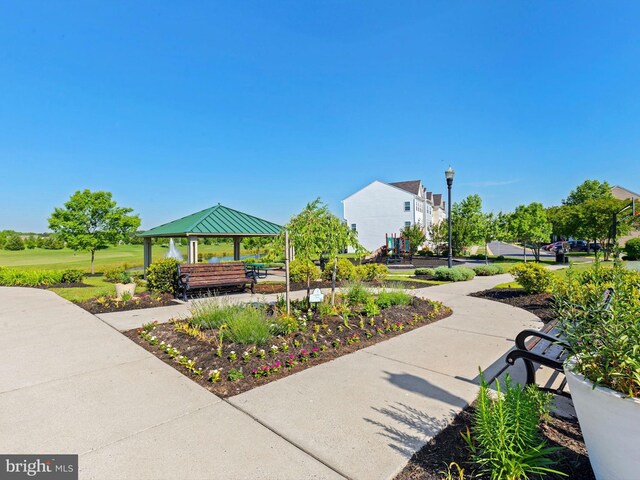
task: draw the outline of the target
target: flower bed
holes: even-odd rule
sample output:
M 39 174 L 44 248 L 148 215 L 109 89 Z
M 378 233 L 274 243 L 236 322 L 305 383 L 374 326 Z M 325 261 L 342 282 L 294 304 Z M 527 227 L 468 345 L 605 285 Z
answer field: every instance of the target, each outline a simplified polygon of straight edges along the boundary
M 174 300 L 173 295 L 169 294 L 160 294 L 144 293 L 128 299 L 119 300 L 111 296 L 104 296 L 76 303 L 77 305 L 93 314 L 97 314 L 156 307 L 174 305 L 178 304 Z
M 375 297 L 348 300 L 340 296 L 334 310 L 327 302 L 316 310 L 302 309 L 303 303 L 294 304 L 294 316 L 288 318 L 277 305 L 266 311 L 267 332 L 247 331 L 244 323 L 261 322 L 251 310 L 261 311 L 260 307 L 244 306 L 218 307 L 236 312 L 223 322 L 208 317 L 217 327 L 208 328 L 201 320 L 202 315 L 197 310 L 191 320 L 178 320 L 164 324 L 149 324 L 140 329 L 128 331 L 126 335 L 160 358 L 214 393 L 222 397 L 235 395 L 307 368 L 333 359 L 449 316 L 452 311 L 438 302 L 412 297 L 402 293 L 384 292 Z

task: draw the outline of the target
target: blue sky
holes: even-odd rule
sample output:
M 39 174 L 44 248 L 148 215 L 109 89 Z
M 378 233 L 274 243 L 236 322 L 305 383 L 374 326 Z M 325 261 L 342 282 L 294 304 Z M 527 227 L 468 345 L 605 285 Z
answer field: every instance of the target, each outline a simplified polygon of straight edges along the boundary
M 0 160 L 4 174 L 0 177 L 0 228 L 43 232 L 53 207 L 62 205 L 75 190 L 84 188 L 110 190 L 119 204 L 135 208 L 146 228 L 219 203 L 282 223 L 318 195 L 340 214 L 340 200 L 375 179 L 390 182 L 420 178 L 434 192 L 446 190 L 443 172 L 450 163 L 457 170 L 453 200 L 478 192 L 488 210 L 510 210 L 522 203 L 558 204 L 579 182 L 592 177 L 640 191 L 640 53 L 640 2 L 499 1 L 495 2 L 279 1 L 206 2 L 28 1 L 3 2 L 0 11 Z

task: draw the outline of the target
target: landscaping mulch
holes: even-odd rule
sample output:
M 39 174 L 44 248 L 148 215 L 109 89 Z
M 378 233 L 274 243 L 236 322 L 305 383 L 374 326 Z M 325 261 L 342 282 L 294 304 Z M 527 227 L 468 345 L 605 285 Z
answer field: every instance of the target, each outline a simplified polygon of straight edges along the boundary
M 470 294 L 474 297 L 487 299 L 496 301 L 526 310 L 537 316 L 545 323 L 549 322 L 555 318 L 553 307 L 553 299 L 551 293 L 533 294 L 527 294 L 522 289 L 508 288 L 502 289 L 494 288 Z
M 366 286 L 378 288 L 388 287 L 389 288 L 400 287 L 409 289 L 422 288 L 433 286 L 433 284 L 413 281 L 410 279 L 431 279 L 427 277 L 407 277 L 407 279 L 395 279 L 388 281 L 363 282 Z M 262 294 L 284 293 L 286 288 L 285 283 L 257 283 L 254 287 L 255 293 Z M 318 288 L 326 290 L 331 288 L 332 285 L 330 281 L 315 281 L 311 283 L 311 291 Z M 299 291 L 307 289 L 306 283 L 292 282 L 290 285 L 290 291 Z M 337 288 L 346 286 L 349 282 L 343 281 L 339 281 L 335 283 Z
M 239 394 L 254 388 L 355 351 L 449 316 L 452 310 L 441 305 L 437 310 L 430 301 L 414 297 L 411 305 L 403 306 L 396 305 L 382 310 L 380 314 L 370 318 L 355 316 L 348 317 L 349 328 L 345 328 L 343 318 L 337 316 L 325 317 L 321 320 L 315 312 L 307 321 L 306 332 L 298 331 L 288 336 L 274 337 L 269 344 L 258 347 L 266 351 L 265 357 L 261 358 L 254 352 L 246 363 L 242 357 L 243 352 L 250 350 L 251 346 L 225 343 L 220 357 L 216 353 L 218 342 L 216 331 L 203 330 L 202 338 L 196 338 L 175 330 L 175 323 L 158 324 L 150 333 L 157 338 L 157 342 L 164 342 L 176 348 L 188 359 L 194 359 L 198 367 L 203 368 L 203 374 L 196 377 L 156 345 L 152 345 L 140 335 L 140 329 L 128 330 L 125 335 L 167 363 L 217 395 L 224 398 Z M 279 361 L 282 365 L 281 369 L 266 376 L 254 377 L 251 372 L 266 365 L 273 365 Z M 242 369 L 245 378 L 234 381 L 227 380 L 227 374 L 231 368 Z M 222 380 L 216 383 L 209 381 L 209 371 L 221 368 Z M 289 369 L 286 365 L 292 355 L 296 364 Z M 229 356 L 233 350 L 237 354 L 237 360 L 230 362 Z M 279 351 L 275 354 L 269 353 L 272 344 L 277 346 Z M 284 342 L 288 348 L 286 352 L 281 348 Z M 335 346 L 336 339 L 340 343 Z
M 472 404 L 458 414 L 450 425 L 416 453 L 402 471 L 396 476 L 394 480 L 440 480 L 446 477 L 447 466 L 453 461 L 464 469 L 465 478 L 489 478 L 480 474 L 472 461 L 469 449 L 461 434 L 466 433 L 467 428 L 471 428 L 474 408 Z M 595 477 L 588 459 L 582 435 L 577 421 L 552 416 L 547 424 L 542 424 L 542 433 L 549 446 L 562 448 L 552 456 L 557 463 L 554 468 L 568 475 L 564 476 L 553 474 L 543 477 L 550 480 L 569 479 L 594 480 Z M 452 468 L 452 478 L 459 478 L 455 474 L 457 470 Z
M 76 282 L 72 283 L 62 283 L 42 286 L 36 287 L 39 288 L 45 289 L 58 288 L 79 288 L 92 287 L 92 285 L 86 284 L 82 282 Z
M 472 425 L 473 405 L 468 407 L 455 417 L 454 421 L 413 456 L 407 465 L 394 480 L 439 480 L 446 477 L 447 466 L 454 461 L 464 469 L 465 478 L 483 478 L 472 463 L 469 449 L 461 435 Z M 595 480 L 578 421 L 552 416 L 548 424 L 542 424 L 542 432 L 549 445 L 562 448 L 553 455 L 557 462 L 556 468 L 569 476 L 549 475 L 543 478 L 554 480 L 564 478 L 586 480 Z M 548 294 L 527 294 L 521 289 L 490 289 L 472 294 L 472 296 L 502 302 L 528 311 L 540 317 L 545 323 L 553 319 L 552 296 Z M 457 470 L 452 468 L 452 478 L 458 478 L 455 474 Z
M 177 303 L 172 294 L 157 294 L 143 293 L 134 297 L 129 300 L 116 300 L 115 297 L 102 297 L 75 303 L 77 305 L 93 314 L 99 314 L 140 309 L 176 305 Z

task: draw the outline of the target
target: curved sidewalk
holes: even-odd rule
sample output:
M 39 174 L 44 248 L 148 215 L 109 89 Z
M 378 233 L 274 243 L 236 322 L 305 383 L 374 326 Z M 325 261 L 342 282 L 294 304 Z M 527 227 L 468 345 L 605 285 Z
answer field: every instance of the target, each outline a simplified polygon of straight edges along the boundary
M 540 324 L 536 316 L 507 305 L 466 296 L 471 293 L 509 280 L 506 275 L 416 290 L 414 294 L 442 301 L 455 310 L 451 317 L 223 401 L 133 343 L 103 321 L 48 291 L 0 287 L 0 346 L 6 354 L 0 370 L 0 451 L 11 453 L 80 453 L 80 479 L 177 479 L 328 478 L 389 479 L 402 469 L 411 455 L 447 425 L 449 421 L 477 395 L 478 366 L 495 375 L 519 330 Z

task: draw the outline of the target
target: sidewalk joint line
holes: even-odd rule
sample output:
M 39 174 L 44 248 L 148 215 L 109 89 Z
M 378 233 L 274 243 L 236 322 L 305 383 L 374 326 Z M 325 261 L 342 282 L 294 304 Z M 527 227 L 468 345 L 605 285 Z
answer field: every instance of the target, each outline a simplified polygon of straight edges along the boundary
M 316 455 L 279 432 L 261 420 L 256 416 L 250 413 L 239 406 L 230 402 L 227 398 L 221 400 L 226 403 L 238 411 L 246 415 L 254 421 L 262 426 L 290 445 L 307 455 L 337 474 L 348 480 L 351 480 L 351 477 L 337 468 L 327 463 Z

